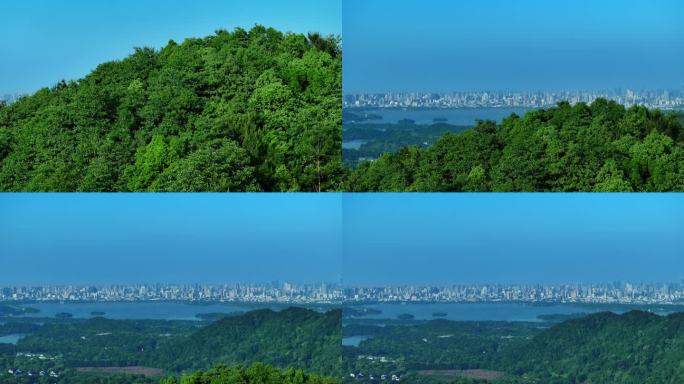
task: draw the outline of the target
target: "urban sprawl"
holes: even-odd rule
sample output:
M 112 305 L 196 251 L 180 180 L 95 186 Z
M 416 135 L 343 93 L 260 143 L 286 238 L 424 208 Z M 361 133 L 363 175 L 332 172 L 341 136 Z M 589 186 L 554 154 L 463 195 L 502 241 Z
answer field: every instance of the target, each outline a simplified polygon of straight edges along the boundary
M 626 282 L 627 283 L 593 284 L 542 285 L 509 285 L 489 284 L 458 285 L 447 287 L 412 286 L 369 288 L 344 288 L 345 301 L 362 303 L 367 302 L 500 302 L 504 301 L 523 302 L 545 302 L 623 304 L 684 304 L 684 284 L 651 283 L 638 284 Z
M 623 304 L 684 304 L 684 283 L 637 283 L 623 282 L 600 284 L 566 284 L 562 285 L 530 284 L 511 285 L 499 284 L 474 284 L 443 287 L 419 286 L 375 287 L 347 287 L 343 289 L 334 283 L 298 284 L 286 283 L 214 285 L 174 285 L 152 284 L 97 286 L 68 286 L 10 287 L 0 288 L 0 301 L 201 301 L 275 303 L 285 303 L 304 304 L 349 302 L 354 303 L 387 302 L 500 302 L 504 301 L 525 302 L 606 303 Z
M 0 288 L 0 301 L 155 301 L 210 301 L 233 302 L 278 303 L 297 303 L 301 304 L 318 303 L 333 303 L 340 302 L 342 293 L 337 285 L 328 283 L 310 284 L 297 284 L 285 282 L 286 283 L 252 284 L 213 285 L 175 285 L 153 284 L 97 286 L 71 286 L 15 287 Z
M 555 106 L 558 102 L 565 101 L 574 104 L 581 102 L 590 103 L 599 98 L 613 100 L 626 106 L 641 105 L 651 108 L 657 108 L 667 110 L 684 108 L 684 88 L 680 90 L 628 90 L 582 91 L 528 91 L 524 92 L 502 91 L 462 91 L 447 93 L 412 92 L 404 93 L 350 94 L 344 96 L 343 107 L 348 108 L 463 108 L 490 107 L 518 107 L 535 108 Z

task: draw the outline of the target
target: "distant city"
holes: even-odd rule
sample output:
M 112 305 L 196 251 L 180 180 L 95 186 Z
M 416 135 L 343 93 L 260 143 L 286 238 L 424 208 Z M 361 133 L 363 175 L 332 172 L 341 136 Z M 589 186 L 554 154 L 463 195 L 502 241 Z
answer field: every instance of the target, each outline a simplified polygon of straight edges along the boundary
M 640 283 L 622 282 L 598 284 L 565 284 L 561 285 L 529 284 L 510 285 L 502 284 L 471 284 L 443 286 L 346 287 L 342 289 L 339 285 L 331 283 L 300 284 L 284 283 L 206 285 L 193 284 L 189 285 L 146 284 L 97 286 L 60 286 L 8 287 L 0 288 L 0 302 L 45 301 L 84 302 L 99 301 L 200 301 L 307 304 L 339 303 L 343 301 L 353 303 L 386 302 L 428 302 L 437 303 L 462 302 L 590 303 L 603 304 L 684 304 L 684 283 Z
M 342 292 L 339 286 L 331 283 L 304 284 L 285 283 L 245 284 L 215 285 L 176 285 L 154 284 L 124 285 L 94 286 L 72 286 L 12 287 L 0 288 L 0 301 L 63 301 L 67 302 L 90 301 L 210 301 L 233 302 L 276 303 L 309 304 L 337 303 L 341 302 Z
M 617 282 L 601 284 L 533 285 L 511 285 L 489 284 L 457 285 L 446 287 L 414 286 L 381 287 L 377 288 L 344 288 L 344 296 L 345 302 L 438 302 L 442 303 L 453 302 L 491 302 L 566 303 L 627 304 L 684 304 L 684 283 L 643 283 Z
M 580 102 L 591 103 L 598 98 L 602 98 L 615 101 L 626 106 L 641 105 L 651 108 L 657 108 L 665 110 L 675 110 L 684 109 L 684 88 L 680 90 L 631 90 L 569 91 L 459 91 L 447 93 L 409 92 L 361 94 L 348 94 L 343 97 L 343 108 L 469 108 L 486 107 L 490 108 L 503 107 L 517 107 L 538 108 L 555 106 L 558 102 L 567 101 L 572 104 Z M 5 94 L 0 97 L 0 101 L 11 104 L 26 94 Z
M 5 102 L 6 104 L 10 104 L 19 99 L 21 97 L 26 95 L 20 94 L 3 94 L 0 98 L 0 102 Z
M 684 109 L 684 90 L 626 90 L 582 91 L 526 91 L 522 92 L 508 91 L 463 91 L 447 93 L 435 93 L 419 92 L 397 93 L 355 94 L 344 95 L 343 102 L 343 108 L 448 108 L 503 107 L 524 107 L 535 108 L 555 106 L 558 102 L 565 101 L 575 104 L 579 102 L 590 103 L 599 98 L 613 100 L 626 106 L 641 105 L 651 108 L 657 108 L 666 110 L 679 109 Z

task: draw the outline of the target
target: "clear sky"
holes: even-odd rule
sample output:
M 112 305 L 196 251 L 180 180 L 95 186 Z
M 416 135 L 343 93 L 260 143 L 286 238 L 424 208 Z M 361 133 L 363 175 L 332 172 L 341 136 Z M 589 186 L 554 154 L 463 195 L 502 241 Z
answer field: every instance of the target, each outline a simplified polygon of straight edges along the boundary
M 2 2 L 0 16 L 0 94 L 29 93 L 46 86 L 51 86 L 63 79 L 80 79 L 102 62 L 126 57 L 136 47 L 163 47 L 171 38 L 179 42 L 190 37 L 204 37 L 221 28 L 231 30 L 237 27 L 250 28 L 257 23 L 284 31 L 304 33 L 314 31 L 326 34 L 341 34 L 341 0 L 257 0 L 243 1 L 221 0 L 121 0 L 103 1 L 81 0 L 18 0 Z
M 401 91 L 508 90 L 608 89 L 617 87 L 643 89 L 684 89 L 684 2 L 679 0 L 587 0 L 565 1 L 531 0 L 492 0 L 464 1 L 442 0 L 343 0 L 344 56 L 344 93 Z
M 681 243 L 684 232 L 684 194 L 517 194 L 346 194 L 343 198 L 344 222 L 343 284 L 370 286 L 411 284 L 444 285 L 463 283 L 576 283 L 624 281 L 647 282 L 678 282 L 684 278 L 684 248 Z
M 69 193 L 65 194 L 0 194 L 0 285 L 151 283 L 216 283 L 281 281 L 304 282 L 334 282 L 340 280 L 341 260 L 341 196 L 337 194 L 89 194 Z

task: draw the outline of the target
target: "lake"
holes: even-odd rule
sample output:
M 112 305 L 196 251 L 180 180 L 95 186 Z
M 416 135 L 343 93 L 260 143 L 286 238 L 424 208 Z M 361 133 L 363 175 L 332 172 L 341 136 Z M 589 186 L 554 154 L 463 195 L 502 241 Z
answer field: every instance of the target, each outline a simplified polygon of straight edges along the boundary
M 344 346 L 351 346 L 358 347 L 361 341 L 365 340 L 366 339 L 370 337 L 368 336 L 349 336 L 347 337 L 343 337 L 342 339 L 342 343 L 340 343 Z
M 383 313 L 358 317 L 362 319 L 395 319 L 402 314 L 412 314 L 415 320 L 430 320 L 438 318 L 459 321 L 527 321 L 534 322 L 543 321 L 538 318 L 539 315 L 559 314 L 592 313 L 602 311 L 610 311 L 618 313 L 623 313 L 633 309 L 650 310 L 655 313 L 665 315 L 677 311 L 684 311 L 684 306 L 657 306 L 641 307 L 618 305 L 590 305 L 558 303 L 560 304 L 537 305 L 522 303 L 508 303 L 386 303 L 362 305 L 360 306 L 379 310 Z M 433 317 L 433 313 L 445 313 L 445 317 Z
M 357 150 L 364 144 L 368 142 L 368 140 L 358 139 L 360 140 L 355 140 L 343 141 L 342 146 L 343 149 L 352 149 Z
M 39 302 L 23 305 L 39 309 L 40 312 L 28 314 L 24 317 L 53 317 L 58 313 L 66 312 L 72 314 L 74 318 L 93 318 L 92 312 L 105 312 L 103 317 L 111 319 L 141 319 L 164 320 L 200 320 L 195 315 L 199 313 L 226 313 L 245 312 L 262 308 L 269 308 L 275 310 L 281 310 L 294 305 L 281 304 L 255 303 L 200 303 L 153 301 L 138 301 L 134 302 Z M 334 308 L 330 305 L 295 305 L 320 311 L 324 311 Z
M 11 335 L 0 336 L 0 344 L 16 344 L 20 338 L 21 338 L 26 335 L 23 334 L 9 334 Z
M 409 119 L 414 120 L 416 124 L 433 124 L 435 118 L 442 119 L 446 119 L 446 123 L 454 125 L 474 125 L 477 120 L 492 120 L 500 122 L 512 113 L 515 113 L 521 116 L 534 108 L 516 107 L 499 107 L 497 108 L 448 108 L 441 109 L 429 108 L 400 109 L 402 108 L 384 108 L 380 109 L 364 110 L 364 112 L 370 113 L 382 116 L 382 119 L 364 121 L 363 124 L 372 124 L 395 123 L 403 119 Z M 352 113 L 355 109 L 349 109 Z

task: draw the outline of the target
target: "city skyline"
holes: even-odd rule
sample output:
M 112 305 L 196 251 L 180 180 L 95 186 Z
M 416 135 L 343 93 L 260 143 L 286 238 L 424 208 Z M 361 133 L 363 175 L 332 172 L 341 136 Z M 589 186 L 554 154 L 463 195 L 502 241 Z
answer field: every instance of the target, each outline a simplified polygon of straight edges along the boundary
M 373 1 L 350 0 L 344 2 L 342 7 L 345 53 L 343 86 L 346 93 L 411 92 L 447 92 L 453 89 L 514 89 L 525 90 L 635 88 L 681 88 L 684 82 L 681 70 L 684 65 L 684 53 L 680 48 L 684 30 L 677 16 L 683 14 L 682 4 L 672 0 L 648 1 L 643 0 L 592 2 L 585 0 L 569 3 L 550 3 L 537 0 L 514 1 L 488 0 L 474 3 L 437 0 L 426 3 L 422 2 L 377 0 Z
M 0 301 L 78 301 L 98 302 L 117 301 L 210 301 L 233 302 L 276 303 L 334 303 L 342 300 L 342 292 L 338 284 L 327 282 L 296 283 L 290 282 L 271 282 L 267 283 L 196 284 L 144 284 L 78 285 L 14 286 L 0 286 Z
M 641 304 L 664 304 L 679 305 L 684 304 L 684 282 L 676 283 L 672 282 L 642 283 L 628 281 L 624 282 L 545 284 L 541 283 L 505 284 L 456 284 L 441 286 L 415 286 L 411 285 L 376 287 L 344 287 L 344 300 L 349 303 L 378 302 L 491 302 L 512 301 L 538 303 L 564 303 Z
M 677 110 L 684 109 L 684 87 L 680 90 L 673 89 L 667 90 L 633 90 L 629 89 L 599 90 L 512 91 L 502 90 L 475 90 L 444 92 L 395 92 L 364 94 L 346 94 L 343 98 L 343 108 L 467 108 L 528 107 L 533 108 L 552 107 L 563 101 L 573 104 L 581 102 L 589 104 L 600 98 L 614 101 L 627 107 L 636 105 L 667 110 Z
M 342 286 L 337 283 L 323 282 L 297 283 L 276 281 L 265 283 L 188 284 L 144 284 L 13 286 L 0 286 L 0 302 L 109 302 L 132 301 L 177 301 L 314 304 L 405 302 L 453 303 L 476 302 L 582 303 L 607 304 L 649 304 L 684 305 L 684 282 L 645 282 L 623 281 L 592 283 L 564 283 L 560 284 L 528 283 L 511 284 L 495 283 L 454 284 L 441 286 L 419 285 L 371 286 Z
M 134 52 L 135 47 L 162 48 L 170 39 L 179 43 L 188 38 L 199 38 L 211 35 L 218 29 L 232 30 L 237 27 L 248 29 L 258 24 L 296 33 L 320 32 L 325 35 L 341 35 L 341 4 L 339 0 L 324 1 L 296 0 L 287 3 L 271 0 L 260 0 L 240 3 L 209 0 L 195 2 L 191 5 L 181 0 L 162 1 L 158 0 L 143 1 L 95 2 L 76 0 L 56 2 L 44 0 L 28 0 L 6 3 L 0 16 L 0 33 L 7 37 L 0 42 L 0 94 L 30 94 L 44 87 L 52 87 L 61 80 L 78 80 L 104 62 L 122 59 Z

